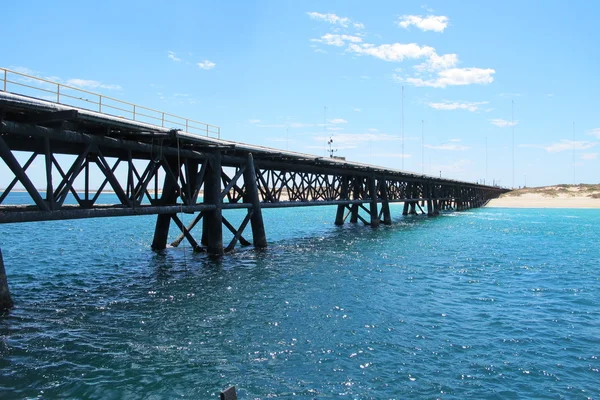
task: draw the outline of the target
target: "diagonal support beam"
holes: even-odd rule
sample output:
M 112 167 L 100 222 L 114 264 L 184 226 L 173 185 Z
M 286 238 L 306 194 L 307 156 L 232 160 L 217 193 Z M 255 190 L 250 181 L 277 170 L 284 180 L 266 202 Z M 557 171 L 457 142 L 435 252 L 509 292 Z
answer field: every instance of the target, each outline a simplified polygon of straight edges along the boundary
M 187 231 L 191 231 L 203 217 L 203 213 L 201 211 L 187 227 Z M 172 247 L 177 247 L 185 237 L 183 233 L 175 240 L 171 244 Z
M 229 252 L 234 248 L 238 240 L 244 245 L 250 245 L 251 243 L 244 239 L 242 235 L 243 232 L 246 227 L 252 216 L 253 212 L 252 210 L 248 210 L 248 212 L 239 228 L 237 230 L 231 225 L 227 219 L 223 217 L 223 222 L 230 231 L 235 235 L 229 244 L 225 249 L 225 252 Z
M 27 175 L 14 156 L 12 152 L 4 140 L 0 136 L 0 156 L 25 188 L 37 206 L 44 211 L 49 211 L 49 207 L 35 187 Z
M 172 214 L 171 217 L 172 219 L 181 231 L 192 247 L 194 251 L 199 251 L 200 247 L 189 231 L 182 222 L 177 215 L 178 214 Z
M 15 177 L 0 196 L 0 204 L 2 203 L 19 180 L 19 179 Z M 37 156 L 37 153 L 33 153 L 29 159 L 24 165 L 23 167 L 23 171 L 26 171 L 28 168 L 33 162 Z

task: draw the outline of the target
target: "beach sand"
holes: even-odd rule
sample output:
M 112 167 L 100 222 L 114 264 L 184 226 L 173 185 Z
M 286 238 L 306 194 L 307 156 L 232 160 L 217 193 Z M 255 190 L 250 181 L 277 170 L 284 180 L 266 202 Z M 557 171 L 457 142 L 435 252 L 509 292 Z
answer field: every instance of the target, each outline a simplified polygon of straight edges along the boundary
M 503 195 L 499 198 L 491 200 L 485 207 L 500 208 L 600 208 L 600 185 L 585 185 L 562 185 L 532 188 L 518 189 Z

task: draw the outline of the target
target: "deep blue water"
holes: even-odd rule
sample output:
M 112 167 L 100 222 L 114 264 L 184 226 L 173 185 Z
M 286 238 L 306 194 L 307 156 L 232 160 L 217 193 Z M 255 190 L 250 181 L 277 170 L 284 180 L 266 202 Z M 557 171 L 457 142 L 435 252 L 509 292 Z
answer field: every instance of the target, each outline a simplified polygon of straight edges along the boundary
M 240 399 L 345 397 L 355 399 L 421 398 L 466 399 L 557 398 L 580 399 L 600 397 L 600 210 L 537 210 L 481 209 L 432 217 L 401 217 L 401 205 L 393 205 L 394 224 L 373 229 L 360 225 L 333 226 L 335 207 L 264 210 L 269 247 L 264 253 L 244 248 L 217 261 L 190 252 L 189 247 L 150 252 L 155 217 L 131 217 L 0 225 L 0 240 L 15 308 L 0 320 L 0 398 L 216 399 L 221 389 L 235 384 Z M 231 211 L 224 215 L 239 222 L 242 213 Z

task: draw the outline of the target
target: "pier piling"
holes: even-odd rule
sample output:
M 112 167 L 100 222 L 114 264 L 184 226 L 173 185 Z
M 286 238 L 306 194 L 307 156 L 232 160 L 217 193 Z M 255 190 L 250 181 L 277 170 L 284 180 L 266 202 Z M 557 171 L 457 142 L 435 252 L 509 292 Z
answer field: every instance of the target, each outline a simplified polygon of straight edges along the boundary
M 247 164 L 243 174 L 246 190 L 244 200 L 245 203 L 251 203 L 253 212 L 250 220 L 254 244 L 256 248 L 267 248 L 267 242 L 258 190 L 254 163 L 252 154 L 250 152 L 247 157 Z
M 9 310 L 14 305 L 11 298 L 6 274 L 1 249 L 0 250 L 0 312 Z
M 204 203 L 217 206 L 215 209 L 207 211 L 203 219 L 203 234 L 202 238 L 203 242 L 207 247 L 207 252 L 212 255 L 220 256 L 224 254 L 222 230 L 223 219 L 222 216 L 223 198 L 221 194 L 221 153 L 217 151 L 212 154 L 209 160 L 209 164 L 207 168 L 205 179 Z

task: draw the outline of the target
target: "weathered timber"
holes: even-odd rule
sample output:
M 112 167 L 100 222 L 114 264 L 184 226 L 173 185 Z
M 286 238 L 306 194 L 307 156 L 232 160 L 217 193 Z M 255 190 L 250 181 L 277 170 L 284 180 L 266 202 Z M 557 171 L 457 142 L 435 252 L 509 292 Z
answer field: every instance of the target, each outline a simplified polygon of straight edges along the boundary
M 153 242 L 152 243 L 152 250 L 161 250 L 166 248 L 167 244 L 170 222 L 175 213 L 170 214 L 161 214 L 157 216 Z M 160 201 L 162 206 L 175 204 L 178 193 L 178 189 L 177 182 L 173 179 L 170 178 L 169 174 L 166 174 L 164 181 L 161 199 Z M 179 166 L 174 160 L 170 160 L 171 166 L 179 168 Z
M 0 312 L 8 310 L 13 307 L 13 302 L 11 298 L 6 274 L 4 264 L 2 252 L 0 248 Z
M 382 203 L 382 207 L 383 221 L 384 225 L 391 225 L 392 221 L 391 218 L 391 214 L 389 205 L 389 201 L 387 183 L 385 179 L 381 179 L 380 182 L 380 187 Z
M 347 175 L 342 175 L 342 183 L 340 195 L 340 199 L 344 200 L 348 198 L 349 186 L 349 180 Z M 343 225 L 345 219 L 344 214 L 346 209 L 346 205 L 339 204 L 337 207 L 335 225 Z
M 258 193 L 257 178 L 252 154 L 250 152 L 247 157 L 247 163 L 244 172 L 244 183 L 245 187 L 244 202 L 252 204 L 252 211 L 250 220 L 254 244 L 255 247 L 260 248 L 265 248 L 267 245 L 267 241 L 262 214 L 261 205 Z
M 221 152 L 213 152 L 210 158 L 205 177 L 204 190 L 204 203 L 215 205 L 214 209 L 205 212 L 203 222 L 202 243 L 206 246 L 208 254 L 219 256 L 224 254 L 222 231 L 222 218 L 223 200 L 221 192 Z
M 379 226 L 380 221 L 377 206 L 378 206 L 377 183 L 375 176 L 369 177 L 369 193 L 371 201 L 370 202 L 370 223 L 373 228 Z

